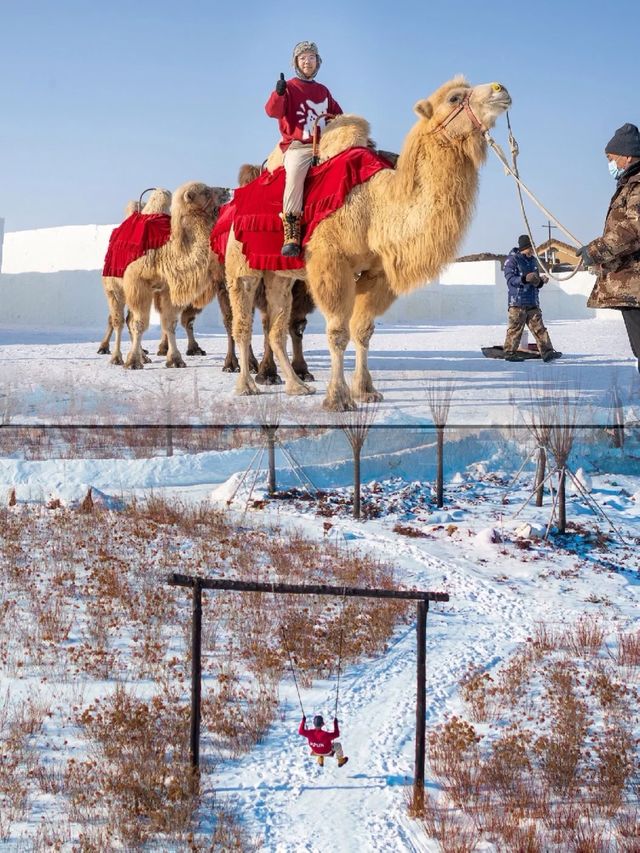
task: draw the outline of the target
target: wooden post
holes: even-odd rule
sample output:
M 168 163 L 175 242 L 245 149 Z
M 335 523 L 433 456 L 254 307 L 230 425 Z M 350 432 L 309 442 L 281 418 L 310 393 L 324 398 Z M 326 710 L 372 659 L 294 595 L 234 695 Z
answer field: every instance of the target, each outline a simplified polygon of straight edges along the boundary
M 202 585 L 197 578 L 193 585 L 192 612 L 192 637 L 191 650 L 192 656 L 191 701 L 190 746 L 190 760 L 194 781 L 194 785 L 198 785 L 199 766 L 200 725 L 201 721 L 201 644 L 202 622 Z
M 276 491 L 276 477 L 275 454 L 275 428 L 271 427 L 266 427 L 268 455 L 268 494 L 273 495 Z
M 415 763 L 414 777 L 413 804 L 415 812 L 419 814 L 423 808 L 424 800 L 425 757 L 426 739 L 426 628 L 428 605 L 428 601 L 420 600 L 417 604 L 416 638 L 417 646 L 416 683 L 417 687 L 416 708 Z
M 359 520 L 361 516 L 361 453 L 362 445 L 354 442 L 353 448 L 354 480 L 353 511 L 353 517 Z
M 444 434 L 444 427 L 439 425 L 436 430 L 437 446 L 436 475 L 436 503 L 438 508 L 443 508 L 443 456 Z

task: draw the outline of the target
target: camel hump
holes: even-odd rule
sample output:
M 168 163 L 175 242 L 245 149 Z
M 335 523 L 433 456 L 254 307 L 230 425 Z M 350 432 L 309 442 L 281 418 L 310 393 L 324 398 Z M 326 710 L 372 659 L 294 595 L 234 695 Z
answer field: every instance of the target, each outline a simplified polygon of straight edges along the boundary
M 319 147 L 319 158 L 322 162 L 352 147 L 373 147 L 369 137 L 370 131 L 370 126 L 368 121 L 362 117 L 351 114 L 342 114 L 329 122 L 321 135 Z M 272 172 L 283 164 L 283 152 L 278 144 L 272 151 L 265 162 L 267 171 Z
M 155 188 L 150 195 L 142 209 L 142 213 L 147 214 L 169 213 L 172 199 L 172 195 L 169 190 L 162 188 Z
M 319 156 L 321 162 L 330 158 L 352 147 L 369 147 L 370 126 L 368 121 L 362 117 L 351 114 L 342 114 L 329 122 L 323 131 L 320 139 Z

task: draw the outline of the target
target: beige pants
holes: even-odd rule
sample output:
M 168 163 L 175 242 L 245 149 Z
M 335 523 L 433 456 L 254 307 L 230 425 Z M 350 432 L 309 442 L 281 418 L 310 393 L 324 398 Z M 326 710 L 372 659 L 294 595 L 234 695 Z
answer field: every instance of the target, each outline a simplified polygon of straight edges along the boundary
M 284 153 L 284 166 L 286 174 L 285 187 L 283 197 L 283 212 L 299 214 L 303 211 L 303 197 L 305 180 L 313 158 L 312 145 L 294 141 Z

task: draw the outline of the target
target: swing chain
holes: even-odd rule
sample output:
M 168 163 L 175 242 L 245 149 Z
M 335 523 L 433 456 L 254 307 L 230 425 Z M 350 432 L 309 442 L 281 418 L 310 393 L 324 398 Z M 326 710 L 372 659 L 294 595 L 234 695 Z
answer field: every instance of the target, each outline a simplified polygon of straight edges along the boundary
M 284 645 L 288 655 L 291 670 L 300 706 L 303 717 L 306 717 L 296 676 L 293 659 L 287 642 L 283 624 L 281 627 L 281 632 Z

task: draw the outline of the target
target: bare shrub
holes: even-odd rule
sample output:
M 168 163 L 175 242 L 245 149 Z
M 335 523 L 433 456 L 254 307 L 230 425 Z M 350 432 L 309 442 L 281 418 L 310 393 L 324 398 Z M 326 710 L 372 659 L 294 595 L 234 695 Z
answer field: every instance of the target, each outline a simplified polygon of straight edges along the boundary
M 580 657 L 593 657 L 597 655 L 601 648 L 606 633 L 598 617 L 590 614 L 583 614 L 578 619 L 572 628 L 565 634 L 565 642 L 568 648 L 576 655 Z
M 96 774 L 93 760 L 69 765 L 68 778 L 76 802 L 88 809 L 97 808 L 99 814 L 104 811 L 113 833 L 125 843 L 136 845 L 157 834 L 184 830 L 189 826 L 197 802 L 192 790 L 187 751 L 188 733 L 188 708 L 174 696 L 156 696 L 146 703 L 119 685 L 111 695 L 95 702 L 79 714 L 78 721 L 93 742 L 102 770 L 101 774 Z

